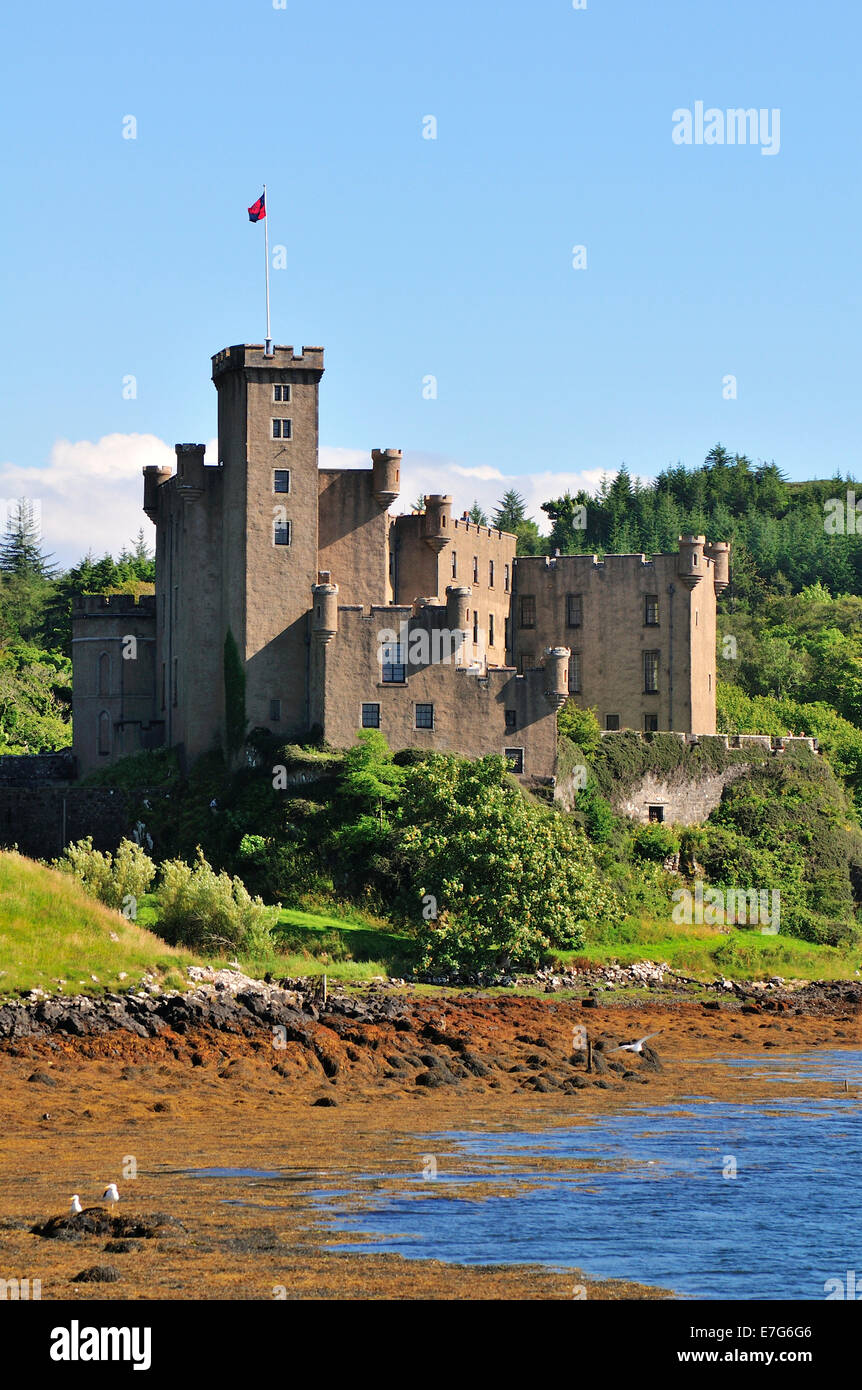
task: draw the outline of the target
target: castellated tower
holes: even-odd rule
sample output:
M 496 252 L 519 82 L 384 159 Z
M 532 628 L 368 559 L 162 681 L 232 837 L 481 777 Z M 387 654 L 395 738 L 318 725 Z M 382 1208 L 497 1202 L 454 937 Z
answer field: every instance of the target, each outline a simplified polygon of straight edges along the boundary
M 213 380 L 218 392 L 218 433 L 223 485 L 223 519 L 221 545 L 223 644 L 226 633 L 233 635 L 246 671 L 246 714 L 249 728 L 272 727 L 290 737 L 308 729 L 308 614 L 311 590 L 318 573 L 318 397 L 323 368 L 323 348 L 305 348 L 296 356 L 292 347 L 275 347 L 271 357 L 260 346 L 234 346 L 213 357 Z

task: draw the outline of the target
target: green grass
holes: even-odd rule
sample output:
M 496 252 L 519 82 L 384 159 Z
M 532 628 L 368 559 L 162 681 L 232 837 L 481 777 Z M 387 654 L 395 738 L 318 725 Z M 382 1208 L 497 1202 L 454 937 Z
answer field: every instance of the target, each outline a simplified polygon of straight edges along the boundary
M 36 987 L 57 993 L 57 979 L 66 980 L 63 993 L 93 993 L 136 985 L 147 970 L 165 987 L 181 987 L 185 981 L 185 967 L 197 960 L 190 952 L 175 949 L 137 923 L 132 922 L 90 898 L 73 878 L 13 852 L 1 851 L 0 856 L 0 995 Z
M 261 977 L 269 971 L 276 976 L 318 976 L 323 974 L 343 982 L 372 980 L 375 976 L 397 976 L 407 970 L 409 962 L 410 938 L 393 931 L 383 922 L 354 908 L 316 909 L 283 908 L 279 912 L 273 927 L 273 950 L 251 954 L 240 952 L 234 957 L 246 974 Z M 158 932 L 158 916 L 154 895 L 148 894 L 141 899 L 138 910 L 138 923 Z M 226 966 L 231 957 L 208 958 L 212 965 Z
M 814 979 L 854 979 L 862 964 L 862 951 L 859 947 L 839 948 L 814 944 L 786 935 L 763 935 L 758 931 L 735 927 L 726 932 L 704 925 L 678 926 L 671 921 L 644 917 L 630 917 L 610 930 L 588 932 L 586 945 L 579 951 L 558 953 L 560 960 L 587 959 L 600 965 L 615 960 L 627 965 L 645 959 L 664 962 L 692 978 L 711 979 L 720 974 L 737 979 L 756 979 L 779 975 L 789 978 Z

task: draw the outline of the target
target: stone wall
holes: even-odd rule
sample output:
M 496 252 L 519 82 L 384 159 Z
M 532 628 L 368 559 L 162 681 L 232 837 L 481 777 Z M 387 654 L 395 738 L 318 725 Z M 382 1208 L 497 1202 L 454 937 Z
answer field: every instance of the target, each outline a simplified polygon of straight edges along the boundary
M 56 753 L 0 756 L 0 787 L 27 787 L 47 785 L 74 780 L 76 774 L 76 761 L 70 748 Z
M 687 778 L 649 774 L 614 800 L 613 807 L 616 812 L 644 824 L 649 822 L 649 807 L 662 806 L 664 822 L 681 825 L 701 824 L 719 804 L 725 788 L 738 778 L 750 771 L 750 764 L 738 763 L 722 771 L 703 775 L 695 780 Z
M 130 836 L 134 823 L 125 797 L 120 791 L 103 788 L 61 787 L 18 787 L 0 786 L 0 848 L 16 848 L 30 858 L 51 859 L 59 856 L 67 844 L 91 835 L 96 849 L 113 850 L 124 836 Z

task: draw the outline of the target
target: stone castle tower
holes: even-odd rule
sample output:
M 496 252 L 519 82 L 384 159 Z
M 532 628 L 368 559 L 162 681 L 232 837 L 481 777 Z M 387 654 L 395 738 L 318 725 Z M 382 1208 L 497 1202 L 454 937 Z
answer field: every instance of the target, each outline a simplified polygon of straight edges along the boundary
M 146 747 L 171 746 L 188 762 L 226 743 L 226 662 L 245 672 L 245 730 L 266 729 L 289 741 L 316 731 L 334 746 L 349 746 L 361 727 L 381 728 L 392 747 L 416 746 L 470 754 L 505 753 L 526 782 L 553 783 L 556 765 L 556 711 L 568 697 L 597 708 L 603 726 L 709 734 L 715 731 L 715 600 L 728 581 L 729 546 L 683 536 L 677 553 L 664 555 L 515 557 L 515 536 L 453 516 L 451 496 L 429 495 L 422 513 L 394 516 L 388 511 L 400 493 L 401 451 L 375 448 L 369 469 L 321 470 L 318 461 L 319 388 L 324 369 L 324 349 L 235 345 L 212 358 L 212 376 L 218 395 L 218 463 L 205 465 L 203 444 L 176 445 L 177 469 L 144 469 L 144 510 L 156 528 L 156 592 L 154 600 L 84 598 L 73 615 L 75 753 L 81 773 Z

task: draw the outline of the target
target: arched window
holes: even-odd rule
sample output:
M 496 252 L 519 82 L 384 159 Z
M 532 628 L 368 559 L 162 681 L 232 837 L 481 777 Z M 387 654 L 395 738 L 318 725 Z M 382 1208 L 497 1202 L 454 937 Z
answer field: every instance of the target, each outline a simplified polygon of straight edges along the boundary
M 111 719 L 108 711 L 102 711 L 99 716 L 99 746 L 98 750 L 100 755 L 108 755 L 111 751 Z
M 98 692 L 100 696 L 105 697 L 111 695 L 111 656 L 106 652 L 102 652 L 99 657 L 98 672 Z

